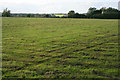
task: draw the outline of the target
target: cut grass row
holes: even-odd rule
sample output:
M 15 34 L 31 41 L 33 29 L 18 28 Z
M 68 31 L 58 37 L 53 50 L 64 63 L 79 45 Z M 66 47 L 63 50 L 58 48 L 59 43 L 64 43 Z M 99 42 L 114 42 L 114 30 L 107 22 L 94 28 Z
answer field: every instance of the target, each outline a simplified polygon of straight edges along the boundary
M 118 47 L 117 24 L 117 20 L 108 20 L 102 19 L 104 20 L 92 19 L 50 19 L 44 18 L 46 19 L 38 18 L 3 18 L 3 78 L 8 77 L 12 77 L 16 78 L 20 77 L 35 78 L 119 78 L 118 71 L 119 66 L 117 65 L 119 64 L 118 57 Z

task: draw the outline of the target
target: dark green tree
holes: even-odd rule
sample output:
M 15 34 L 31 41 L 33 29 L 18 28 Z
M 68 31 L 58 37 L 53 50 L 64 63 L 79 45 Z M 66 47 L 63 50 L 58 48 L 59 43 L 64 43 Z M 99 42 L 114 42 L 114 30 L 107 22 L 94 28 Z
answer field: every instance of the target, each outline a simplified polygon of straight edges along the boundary
M 96 8 L 92 7 L 94 8 L 90 7 L 88 10 L 87 15 L 88 17 L 92 18 L 94 14 L 94 13 L 96 10 Z
M 102 12 L 102 18 L 113 19 L 118 19 L 119 18 L 119 14 L 120 14 L 119 10 L 115 9 L 116 8 L 108 7 L 110 8 L 105 8 L 102 10 L 101 8 Z
M 75 18 L 80 18 L 80 14 L 79 13 L 75 13 Z
M 27 17 L 31 17 L 31 14 L 27 14 Z
M 51 15 L 47 14 L 45 14 L 46 19 L 47 18 L 51 17 Z
M 97 10 L 93 12 L 93 16 L 95 14 L 102 14 L 102 10 Z
M 2 15 L 4 17 L 10 17 L 11 13 L 10 14 L 10 10 L 8 10 L 7 8 L 3 10 Z
M 69 10 L 68 17 L 70 18 L 74 18 L 75 16 L 75 11 L 71 10 L 70 12 Z
M 75 18 L 86 18 L 85 14 L 83 14 L 75 13 Z
M 103 15 L 106 9 L 106 7 L 102 7 L 100 10 L 102 11 L 102 13 Z

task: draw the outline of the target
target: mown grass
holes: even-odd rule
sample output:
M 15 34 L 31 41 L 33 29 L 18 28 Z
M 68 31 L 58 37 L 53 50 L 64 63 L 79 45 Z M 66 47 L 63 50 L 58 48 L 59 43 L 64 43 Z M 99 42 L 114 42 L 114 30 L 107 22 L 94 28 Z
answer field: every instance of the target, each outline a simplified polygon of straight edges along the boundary
M 104 19 L 61 19 L 53 18 L 55 19 L 49 18 L 3 18 L 3 31 L 2 29 L 3 36 L 2 41 L 3 39 L 3 63 L 2 61 L 3 67 L 2 65 L 3 78 L 23 78 L 21 77 L 28 78 L 113 78 L 120 79 L 118 72 L 119 65 L 118 54 L 118 22 L 117 20 L 109 19 L 110 20 Z

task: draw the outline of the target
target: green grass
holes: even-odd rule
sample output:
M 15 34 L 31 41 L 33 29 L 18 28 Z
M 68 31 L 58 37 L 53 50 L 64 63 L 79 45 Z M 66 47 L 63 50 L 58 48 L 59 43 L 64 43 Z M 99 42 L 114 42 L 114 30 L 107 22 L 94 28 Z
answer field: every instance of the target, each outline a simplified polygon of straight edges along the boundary
M 2 65 L 3 78 L 23 78 L 21 77 L 30 78 L 115 78 L 120 79 L 119 75 L 118 74 L 119 63 L 118 56 L 118 21 L 113 19 L 68 19 L 46 18 L 3 18 L 3 31 L 2 29 L 3 36 L 2 41 L 3 39 L 3 51 L 2 58 L 3 60 Z

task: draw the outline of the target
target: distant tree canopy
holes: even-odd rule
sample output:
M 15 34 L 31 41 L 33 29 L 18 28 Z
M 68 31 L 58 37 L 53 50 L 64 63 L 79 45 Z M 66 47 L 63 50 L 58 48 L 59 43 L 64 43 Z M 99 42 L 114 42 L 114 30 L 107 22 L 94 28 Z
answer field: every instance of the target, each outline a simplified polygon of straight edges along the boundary
M 95 7 L 91 7 L 87 10 L 89 11 L 85 14 L 74 13 L 76 12 L 72 10 L 73 11 L 69 11 L 68 16 L 68 18 L 94 18 L 107 19 L 120 19 L 120 15 L 119 17 L 120 11 L 114 8 L 109 7 L 109 8 L 102 7 L 101 9 L 96 9 Z
M 31 17 L 31 14 L 27 14 L 27 17 Z
M 94 15 L 97 15 L 102 14 L 102 10 L 97 10 L 97 9 L 93 7 L 94 8 L 89 8 L 88 12 L 87 13 L 87 17 L 90 18 L 94 18 Z
M 8 10 L 7 8 L 3 10 L 2 15 L 4 17 L 10 17 L 11 13 L 10 14 L 10 10 Z
M 68 17 L 69 18 L 85 18 L 86 17 L 85 14 L 74 13 L 76 12 L 72 10 L 70 12 L 69 10 Z
M 74 18 L 75 16 L 75 11 L 71 10 L 70 12 L 69 10 L 68 17 L 70 18 Z
M 105 7 L 101 8 L 100 10 L 98 10 L 95 8 L 89 8 L 88 12 L 87 13 L 87 17 L 90 18 L 102 18 L 105 19 L 103 18 L 112 19 L 116 19 L 120 18 L 119 15 L 120 11 L 114 8 L 108 7 L 110 8 L 106 8 Z

